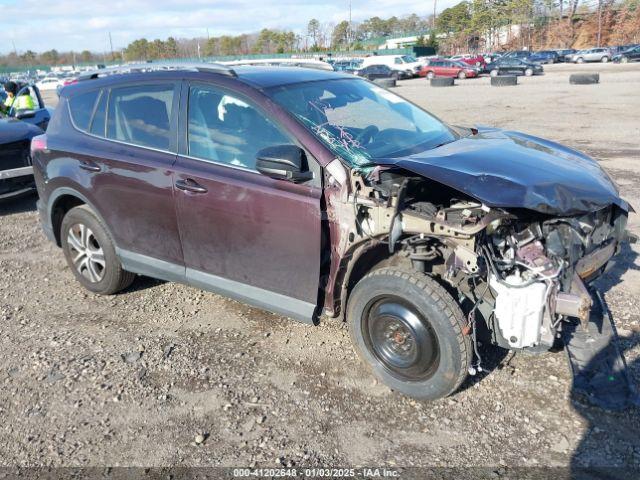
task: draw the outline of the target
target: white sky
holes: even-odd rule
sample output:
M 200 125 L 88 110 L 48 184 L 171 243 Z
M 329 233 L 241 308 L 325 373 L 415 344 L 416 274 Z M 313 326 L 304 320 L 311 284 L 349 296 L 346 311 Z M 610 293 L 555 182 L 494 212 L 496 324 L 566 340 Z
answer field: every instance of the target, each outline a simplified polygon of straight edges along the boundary
M 207 27 L 211 36 L 257 32 L 263 28 L 291 29 L 299 33 L 305 32 L 308 19 L 316 18 L 322 22 L 338 22 L 348 18 L 348 0 L 277 0 L 250 1 L 246 0 L 115 0 L 111 1 L 75 0 L 0 0 L 3 23 L 0 32 L 0 52 L 5 53 L 13 50 L 13 41 L 19 53 L 29 49 L 40 52 L 54 48 L 60 51 L 81 51 L 85 49 L 98 52 L 109 51 L 108 31 L 112 33 L 114 49 L 122 48 L 134 39 L 144 37 L 149 39 L 173 37 L 205 37 Z M 421 1 L 389 0 L 352 0 L 353 21 L 359 21 L 376 15 L 384 18 L 409 14 L 426 15 L 433 12 L 433 0 Z M 460 0 L 438 0 L 438 12 Z

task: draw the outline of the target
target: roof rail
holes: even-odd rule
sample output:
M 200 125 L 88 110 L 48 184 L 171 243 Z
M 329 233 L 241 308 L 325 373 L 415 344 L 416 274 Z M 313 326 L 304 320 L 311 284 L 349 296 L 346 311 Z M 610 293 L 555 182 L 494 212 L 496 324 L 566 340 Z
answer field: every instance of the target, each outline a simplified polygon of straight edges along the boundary
M 82 81 L 100 78 L 111 75 L 163 71 L 190 71 L 216 73 L 233 77 L 237 77 L 236 72 L 231 68 L 225 65 L 216 63 L 180 62 L 148 62 L 150 63 L 127 64 L 119 66 L 93 70 L 82 74 L 78 77 L 78 81 Z

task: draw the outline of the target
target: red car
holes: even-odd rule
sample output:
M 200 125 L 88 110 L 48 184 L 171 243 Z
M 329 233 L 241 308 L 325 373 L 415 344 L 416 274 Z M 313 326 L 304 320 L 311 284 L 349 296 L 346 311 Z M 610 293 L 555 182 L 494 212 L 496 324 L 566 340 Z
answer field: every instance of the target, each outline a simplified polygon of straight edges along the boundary
M 460 78 L 460 79 L 477 77 L 478 74 L 476 70 L 470 66 L 467 66 L 459 62 L 443 59 L 433 59 L 419 71 L 419 76 L 428 78 L 429 79 L 436 77 L 436 76 Z
M 450 60 L 454 61 L 458 61 L 466 63 L 466 64 L 478 67 L 483 67 L 487 63 L 485 59 L 482 55 L 474 55 L 476 56 L 468 55 L 458 55 L 450 57 Z

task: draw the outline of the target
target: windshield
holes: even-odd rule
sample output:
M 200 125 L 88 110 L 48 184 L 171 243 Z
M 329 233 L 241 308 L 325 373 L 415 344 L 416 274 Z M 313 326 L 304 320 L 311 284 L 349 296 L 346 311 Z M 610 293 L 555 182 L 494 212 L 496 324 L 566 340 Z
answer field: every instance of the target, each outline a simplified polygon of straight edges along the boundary
M 333 152 L 354 167 L 370 166 L 375 158 L 390 158 L 418 153 L 456 140 L 458 136 L 448 127 L 436 118 L 395 94 L 363 80 L 343 79 L 299 84 L 273 88 L 269 92 L 276 103 L 292 113 L 321 141 Z
M 414 58 L 414 57 L 406 55 L 400 57 L 402 59 L 404 63 L 414 63 L 418 61 Z

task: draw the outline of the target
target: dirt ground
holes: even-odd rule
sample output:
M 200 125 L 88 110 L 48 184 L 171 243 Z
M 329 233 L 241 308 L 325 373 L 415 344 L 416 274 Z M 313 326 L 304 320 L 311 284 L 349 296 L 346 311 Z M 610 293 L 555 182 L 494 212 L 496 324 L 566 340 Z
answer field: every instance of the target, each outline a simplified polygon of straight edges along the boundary
M 33 196 L 0 204 L 0 435 L 0 466 L 298 466 L 501 466 L 505 468 L 535 466 L 640 466 L 640 411 L 609 413 L 571 399 L 571 378 L 563 352 L 532 356 L 491 349 L 482 350 L 487 371 L 468 380 L 460 391 L 446 399 L 430 403 L 412 401 L 377 383 L 357 358 L 344 326 L 332 320 L 312 328 L 191 287 L 140 278 L 123 294 L 100 298 L 83 290 L 70 274 L 60 250 L 46 241 L 39 227 Z M 520 130 L 568 144 L 595 156 L 617 181 L 625 198 L 640 208 L 640 65 L 547 66 L 545 76 L 521 79 L 517 87 L 491 88 L 488 78 L 462 80 L 453 88 L 431 88 L 423 78 L 402 82 L 396 91 L 453 124 L 488 125 Z M 640 383 L 640 266 L 635 245 L 622 256 L 620 264 L 599 283 L 614 314 L 635 381 Z M 570 86 L 568 74 L 577 71 L 600 71 L 600 85 Z M 640 235 L 640 219 L 631 217 L 631 230 Z M 205 437 L 201 444 L 194 442 L 197 435 Z

